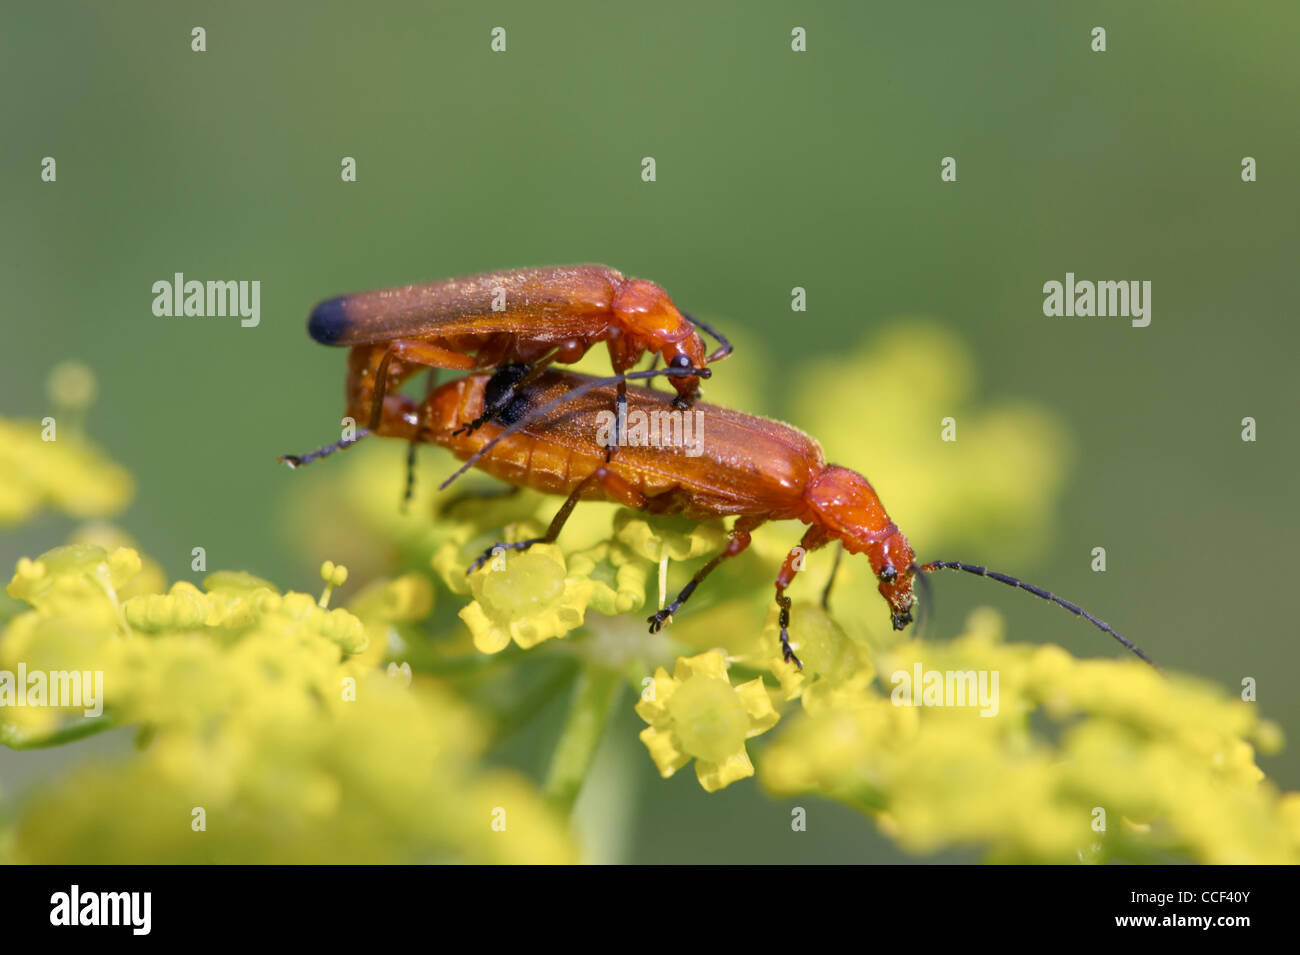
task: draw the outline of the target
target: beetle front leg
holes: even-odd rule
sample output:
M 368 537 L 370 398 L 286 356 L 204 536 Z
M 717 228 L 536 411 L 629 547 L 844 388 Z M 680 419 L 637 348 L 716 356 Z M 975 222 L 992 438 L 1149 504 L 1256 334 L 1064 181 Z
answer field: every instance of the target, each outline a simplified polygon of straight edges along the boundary
M 785 593 L 802 567 L 804 559 L 808 553 L 825 545 L 831 539 L 824 529 L 813 525 L 805 532 L 799 546 L 791 550 L 784 562 L 775 582 L 776 600 L 779 610 L 778 620 L 783 658 L 786 663 L 792 663 L 801 671 L 803 665 L 793 651 L 789 638 L 791 600 Z

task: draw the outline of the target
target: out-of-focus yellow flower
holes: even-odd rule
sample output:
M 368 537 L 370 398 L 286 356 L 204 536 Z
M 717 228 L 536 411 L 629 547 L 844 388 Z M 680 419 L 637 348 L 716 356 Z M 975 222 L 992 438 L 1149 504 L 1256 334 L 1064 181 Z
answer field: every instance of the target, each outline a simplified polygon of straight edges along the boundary
M 31 517 L 44 508 L 51 508 L 78 517 L 102 517 L 114 515 L 124 508 L 133 494 L 133 483 L 128 473 L 103 455 L 83 434 L 84 413 L 95 397 L 96 385 L 92 371 L 80 362 L 66 361 L 52 369 L 48 391 L 56 412 L 38 423 L 0 419 L 0 526 L 18 523 Z
M 93 520 L 82 525 L 70 536 L 69 545 L 90 544 L 101 548 L 107 553 L 113 553 L 122 547 L 139 553 L 137 543 L 133 537 L 114 524 Z M 123 601 L 137 595 L 159 592 L 167 588 L 167 576 L 157 560 L 140 553 L 141 569 L 131 579 L 116 586 L 118 598 Z
M 979 845 L 1000 861 L 1142 861 L 1172 852 L 1207 863 L 1300 861 L 1300 841 L 1289 828 L 1288 807 L 1255 765 L 1250 740 L 1261 736 L 1275 743 L 1277 730 L 1262 722 L 1253 708 L 1204 683 L 1177 676 L 1164 677 L 1136 661 L 1078 661 L 1056 646 L 1003 645 L 997 616 L 987 611 L 973 615 L 969 632 L 948 644 L 900 643 L 878 661 L 882 692 L 853 681 L 805 699 L 805 710 L 763 754 L 759 776 L 769 789 L 784 796 L 814 789 L 874 815 L 882 828 L 911 851 L 923 853 L 954 845 Z M 938 686 L 978 686 L 994 690 L 987 698 L 938 696 Z M 934 700 L 911 695 L 916 673 L 936 674 Z
M 706 791 L 713 792 L 755 773 L 745 748 L 745 741 L 770 729 L 780 719 L 760 678 L 733 688 L 728 677 L 725 655 L 719 651 L 710 651 L 693 657 L 677 659 L 672 677 L 660 666 L 654 676 L 653 695 L 638 702 L 636 711 L 650 726 L 639 734 L 664 778 L 694 759 L 698 781 Z
M 1027 403 L 1006 403 L 982 408 L 971 404 L 975 376 L 971 357 L 950 330 L 928 320 L 896 320 L 859 348 L 802 366 L 794 377 L 801 385 L 793 395 L 793 420 L 819 439 L 829 459 L 862 472 L 872 483 L 890 513 L 920 551 L 980 552 L 989 561 L 1011 561 L 1039 548 L 1052 529 L 1055 508 L 1067 471 L 1072 448 L 1058 419 Z M 844 414 L 844 408 L 867 409 L 863 414 Z M 899 374 L 906 374 L 907 387 L 899 387 Z M 953 423 L 945 441 L 944 419 Z
M 377 665 L 383 661 L 390 650 L 402 645 L 401 630 L 403 626 L 425 619 L 432 610 L 434 603 L 434 589 L 430 580 L 422 574 L 409 573 L 391 580 L 380 579 L 364 587 L 351 601 L 348 608 L 362 620 L 369 640 L 368 646 L 355 657 L 357 661 Z
M 355 611 L 324 609 L 310 593 L 283 592 L 250 574 L 214 573 L 199 587 L 179 581 L 166 592 L 120 596 L 145 563 L 134 550 L 78 544 L 21 562 L 7 591 L 30 606 L 0 633 L 0 670 L 101 672 L 103 716 L 86 716 L 75 707 L 19 706 L 0 708 L 0 741 L 23 748 L 71 737 L 86 725 L 138 725 L 142 746 L 114 763 L 83 766 L 33 794 L 9 835 L 7 861 L 46 863 L 161 862 L 568 862 L 576 857 L 570 836 L 532 786 L 513 773 L 479 768 L 477 757 L 488 739 L 481 717 L 424 676 L 409 684 L 384 675 L 365 651 L 372 634 L 391 623 L 429 612 L 428 581 L 406 578 L 373 584 L 354 600 Z

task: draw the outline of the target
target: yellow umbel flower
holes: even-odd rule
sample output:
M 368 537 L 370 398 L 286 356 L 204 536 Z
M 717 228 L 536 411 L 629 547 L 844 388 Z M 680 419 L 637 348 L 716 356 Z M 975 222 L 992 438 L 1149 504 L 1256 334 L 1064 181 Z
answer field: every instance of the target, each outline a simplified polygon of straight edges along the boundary
M 561 636 L 582 625 L 595 586 L 591 580 L 568 573 L 563 555 L 557 547 L 538 544 L 521 553 L 503 551 L 470 576 L 470 588 L 476 600 L 459 611 L 459 615 L 472 632 L 475 646 L 482 653 L 497 653 L 513 641 L 523 648 L 530 648 L 546 640 Z
M 729 681 L 725 654 L 716 649 L 693 657 L 677 659 L 672 677 L 661 667 L 656 670 L 652 685 L 635 710 L 650 726 L 639 734 L 663 776 L 668 777 L 694 758 L 698 781 L 707 792 L 714 792 L 755 773 L 745 748 L 745 741 L 770 729 L 780 719 L 760 678 L 735 687 Z
M 607 542 L 590 549 L 573 554 L 569 560 L 570 572 L 577 576 L 589 578 L 594 586 L 590 607 L 602 614 L 613 616 L 639 609 L 645 604 L 646 592 L 647 564 L 638 558 L 627 548 L 615 542 Z
M 647 560 L 658 562 L 665 556 L 673 560 L 684 560 L 714 554 L 725 544 L 726 536 L 721 520 L 702 523 L 693 522 L 679 516 L 647 515 L 621 508 L 614 516 L 614 538 Z

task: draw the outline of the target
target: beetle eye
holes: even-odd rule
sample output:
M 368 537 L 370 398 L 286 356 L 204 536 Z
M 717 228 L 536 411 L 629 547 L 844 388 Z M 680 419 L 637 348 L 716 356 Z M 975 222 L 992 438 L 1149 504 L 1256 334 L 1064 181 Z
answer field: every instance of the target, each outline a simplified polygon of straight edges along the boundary
M 885 564 L 880 571 L 878 575 L 879 579 L 886 584 L 891 584 L 897 579 L 897 573 L 892 564 Z
M 685 369 L 691 367 L 690 359 L 685 354 L 679 354 L 673 358 L 669 364 L 671 367 L 679 369 Z

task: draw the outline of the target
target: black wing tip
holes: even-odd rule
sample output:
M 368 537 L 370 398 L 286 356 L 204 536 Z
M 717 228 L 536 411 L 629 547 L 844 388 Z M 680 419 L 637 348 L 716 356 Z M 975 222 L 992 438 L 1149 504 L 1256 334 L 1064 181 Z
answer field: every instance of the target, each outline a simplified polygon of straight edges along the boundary
M 309 317 L 307 328 L 310 335 L 315 341 L 325 345 L 347 344 L 346 339 L 350 324 L 347 314 L 346 299 L 341 297 L 327 300 L 320 303 L 314 308 Z

